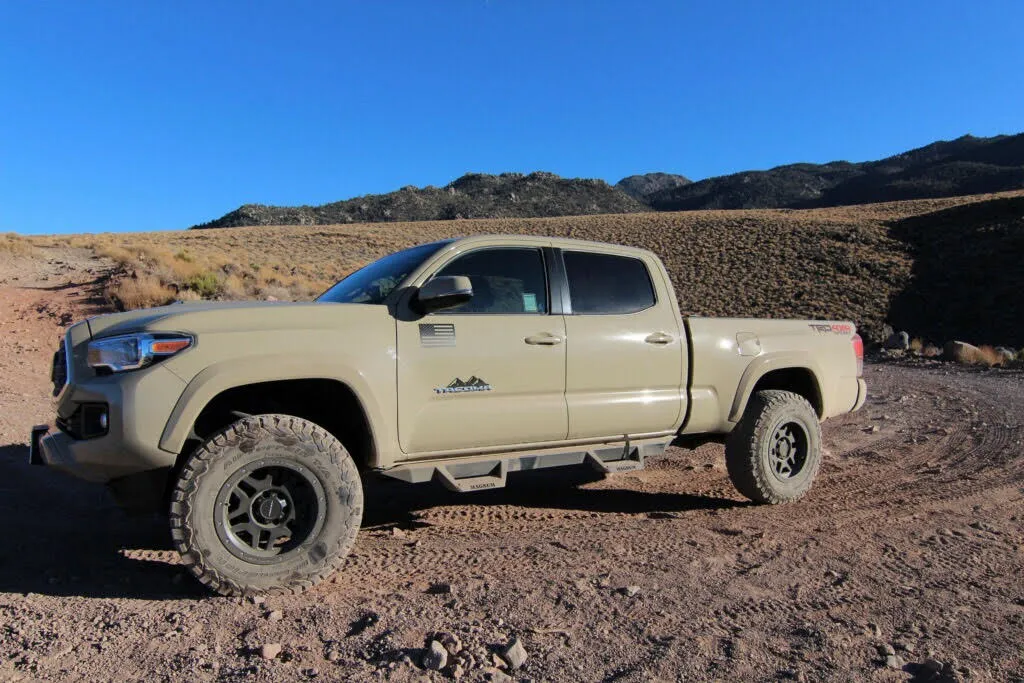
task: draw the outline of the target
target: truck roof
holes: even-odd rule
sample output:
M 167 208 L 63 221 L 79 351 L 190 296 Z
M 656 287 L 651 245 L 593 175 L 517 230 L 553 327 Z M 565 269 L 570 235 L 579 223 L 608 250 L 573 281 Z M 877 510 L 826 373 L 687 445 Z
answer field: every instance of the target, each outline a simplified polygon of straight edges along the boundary
M 463 237 L 451 240 L 451 245 L 491 245 L 514 244 L 530 241 L 543 240 L 548 240 L 552 241 L 552 246 L 565 249 L 588 249 L 611 250 L 622 253 L 645 254 L 652 254 L 653 252 L 640 248 L 611 243 L 541 235 L 507 235 L 489 234 Z

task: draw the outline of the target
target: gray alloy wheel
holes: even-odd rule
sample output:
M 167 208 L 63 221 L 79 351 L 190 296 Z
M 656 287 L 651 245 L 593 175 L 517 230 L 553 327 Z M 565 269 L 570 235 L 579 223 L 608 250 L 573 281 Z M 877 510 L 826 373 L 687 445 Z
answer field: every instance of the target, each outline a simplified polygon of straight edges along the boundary
M 298 593 L 326 578 L 338 568 L 354 542 L 362 518 L 363 494 L 357 466 L 346 449 L 334 436 L 312 422 L 286 415 L 258 415 L 237 421 L 205 442 L 188 460 L 174 488 L 170 512 L 172 538 L 185 563 L 198 580 L 223 596 L 265 593 Z
M 739 492 L 754 502 L 775 504 L 795 501 L 805 495 L 812 485 L 821 464 L 821 428 L 816 412 L 805 398 L 792 392 L 775 390 L 758 391 L 751 397 L 743 416 L 726 440 L 726 463 L 731 480 Z

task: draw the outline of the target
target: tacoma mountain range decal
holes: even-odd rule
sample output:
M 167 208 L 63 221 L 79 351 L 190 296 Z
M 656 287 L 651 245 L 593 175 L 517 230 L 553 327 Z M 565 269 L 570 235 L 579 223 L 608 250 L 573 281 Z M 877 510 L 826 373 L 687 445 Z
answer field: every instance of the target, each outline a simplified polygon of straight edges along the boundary
M 470 392 L 488 391 L 492 390 L 491 385 L 474 375 L 468 380 L 463 380 L 456 378 L 445 387 L 439 387 L 434 389 L 435 393 L 442 394 Z

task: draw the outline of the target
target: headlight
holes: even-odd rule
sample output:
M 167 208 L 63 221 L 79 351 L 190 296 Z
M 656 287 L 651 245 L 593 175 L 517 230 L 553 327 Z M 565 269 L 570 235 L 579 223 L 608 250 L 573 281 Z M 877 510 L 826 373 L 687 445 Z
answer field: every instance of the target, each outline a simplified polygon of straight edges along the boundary
M 179 334 L 158 335 L 140 333 L 112 337 L 91 342 L 88 347 L 88 365 L 93 368 L 105 368 L 112 372 L 118 372 L 142 368 L 188 348 L 193 344 L 193 337 Z

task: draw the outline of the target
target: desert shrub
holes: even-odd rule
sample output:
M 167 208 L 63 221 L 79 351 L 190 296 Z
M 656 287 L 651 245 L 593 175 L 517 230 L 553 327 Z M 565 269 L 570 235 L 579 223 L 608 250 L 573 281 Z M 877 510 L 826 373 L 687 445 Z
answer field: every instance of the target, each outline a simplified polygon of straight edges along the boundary
M 203 272 L 191 276 L 184 282 L 184 287 L 195 292 L 203 298 L 212 298 L 218 295 L 221 290 L 221 282 L 215 274 L 210 272 Z
M 184 250 L 179 250 L 174 256 L 175 259 L 188 263 L 194 262 L 194 257 L 189 254 Z
M 988 367 L 998 366 L 1003 364 L 1004 360 L 1002 356 L 994 347 L 987 345 L 978 347 L 978 351 L 975 355 L 977 364 L 984 365 Z
M 107 292 L 117 307 L 123 310 L 130 310 L 168 304 L 175 299 L 175 292 L 155 278 L 147 275 L 143 275 L 133 278 L 124 278 L 109 286 Z

